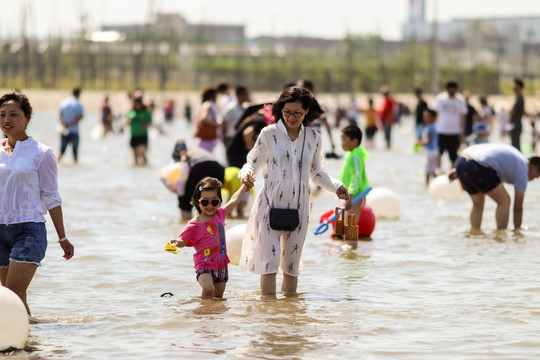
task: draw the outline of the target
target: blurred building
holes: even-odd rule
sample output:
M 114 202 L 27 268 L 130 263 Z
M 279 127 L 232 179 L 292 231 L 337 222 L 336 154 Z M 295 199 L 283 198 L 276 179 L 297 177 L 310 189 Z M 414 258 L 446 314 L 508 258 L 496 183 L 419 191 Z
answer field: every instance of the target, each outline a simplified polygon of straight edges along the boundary
M 435 24 L 427 22 L 425 18 L 425 0 L 409 0 L 409 14 L 408 21 L 402 26 L 402 37 L 404 41 L 415 41 L 422 42 L 431 40 L 436 32 L 437 40 L 441 42 L 452 43 L 457 43 L 464 47 L 483 45 L 486 48 L 501 53 L 512 55 L 521 54 L 526 48 L 540 43 L 540 16 L 508 17 L 492 17 L 468 19 L 457 19 L 447 22 L 442 22 Z
M 175 39 L 187 42 L 229 44 L 240 44 L 245 42 L 245 36 L 244 25 L 201 24 L 190 24 L 182 15 L 175 13 L 157 13 L 152 23 L 142 24 L 116 25 L 102 25 L 101 31 L 116 31 L 125 34 L 127 41 L 135 41 L 143 37 L 155 39 Z

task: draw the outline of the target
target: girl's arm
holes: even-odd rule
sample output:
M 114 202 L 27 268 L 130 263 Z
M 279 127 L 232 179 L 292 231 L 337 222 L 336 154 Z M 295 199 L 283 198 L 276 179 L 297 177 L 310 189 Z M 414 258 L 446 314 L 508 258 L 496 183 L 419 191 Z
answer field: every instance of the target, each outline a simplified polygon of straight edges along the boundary
M 180 248 L 186 246 L 186 245 L 188 242 L 188 240 L 185 240 L 179 237 L 177 237 L 169 240 L 169 244 L 173 244 Z
M 235 192 L 231 198 L 223 207 L 225 210 L 228 215 L 235 207 L 237 207 L 246 191 L 248 190 L 248 188 L 245 183 L 242 183 L 242 184 L 238 191 Z

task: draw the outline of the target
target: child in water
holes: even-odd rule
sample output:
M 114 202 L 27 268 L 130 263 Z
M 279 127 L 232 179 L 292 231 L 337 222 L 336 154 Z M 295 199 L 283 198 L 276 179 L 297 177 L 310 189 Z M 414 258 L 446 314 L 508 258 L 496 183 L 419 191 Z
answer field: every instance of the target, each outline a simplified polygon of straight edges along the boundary
M 341 139 L 343 151 L 347 151 L 347 156 L 341 170 L 340 179 L 347 188 L 351 198 L 345 204 L 345 219 L 350 214 L 356 214 L 357 222 L 360 218 L 360 213 L 366 202 L 365 197 L 356 203 L 352 205 L 352 199 L 369 187 L 369 183 L 366 172 L 365 165 L 365 161 L 370 157 L 365 148 L 360 146 L 363 136 L 361 129 L 355 125 L 349 125 L 341 130 Z
M 367 141 L 367 147 L 372 149 L 374 137 L 378 129 L 377 124 L 377 111 L 374 107 L 373 99 L 369 98 L 368 101 L 368 107 L 362 110 L 366 121 L 365 126 L 366 135 Z
M 424 128 L 422 135 L 422 139 L 418 140 L 417 145 L 423 146 L 425 150 L 427 158 L 426 167 L 426 185 L 429 185 L 430 179 L 435 178 L 438 167 L 439 169 L 440 157 L 438 139 L 438 135 L 435 127 L 435 123 L 437 118 L 437 112 L 431 109 L 427 109 L 423 111 Z
M 192 204 L 197 210 L 199 215 L 188 222 L 178 238 L 169 240 L 169 244 L 173 244 L 179 247 L 190 246 L 194 247 L 196 252 L 193 256 L 194 266 L 198 281 L 202 289 L 202 298 L 222 298 L 228 278 L 228 270 L 227 265 L 229 261 L 226 251 L 225 226 L 225 217 L 238 205 L 248 188 L 244 183 L 223 207 L 219 207 L 222 200 L 221 190 L 223 185 L 218 179 L 210 177 L 204 177 L 196 186 L 192 199 Z
M 477 118 L 473 125 L 473 132 L 472 139 L 475 145 L 476 144 L 486 143 L 490 141 L 489 140 L 490 128 L 488 123 L 486 123 L 485 119 L 481 117 Z

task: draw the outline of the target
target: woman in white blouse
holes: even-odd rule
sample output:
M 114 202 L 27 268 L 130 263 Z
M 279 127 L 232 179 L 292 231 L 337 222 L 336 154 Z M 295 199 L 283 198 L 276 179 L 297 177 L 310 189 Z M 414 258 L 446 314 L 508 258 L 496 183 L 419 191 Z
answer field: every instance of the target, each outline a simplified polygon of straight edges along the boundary
M 320 134 L 316 130 L 306 127 L 323 114 L 323 110 L 311 92 L 304 88 L 295 86 L 286 88 L 272 107 L 272 113 L 277 122 L 264 128 L 260 134 L 253 149 L 249 153 L 239 176 L 246 185 L 251 186 L 258 171 L 262 170 L 265 183 L 263 189 L 258 193 L 251 211 L 241 253 L 240 265 L 257 274 L 261 274 L 261 292 L 263 296 L 276 294 L 276 275 L 279 270 L 283 273 L 282 292 L 293 295 L 296 291 L 301 260 L 311 210 L 309 179 L 326 190 L 336 193 L 340 199 L 349 199 L 349 195 L 345 186 L 338 180 L 329 175 L 324 168 L 322 142 Z M 271 229 L 269 221 L 269 208 L 294 208 L 298 206 L 300 225 L 294 231 L 282 231 Z
M 27 97 L 18 91 L 3 95 L 0 99 L 0 129 L 8 137 L 0 140 L 0 283 L 15 292 L 23 301 L 30 316 L 30 310 L 26 301 L 26 291 L 41 261 L 44 257 L 47 246 L 47 239 L 44 216 L 48 211 L 54 224 L 65 259 L 71 259 L 75 249 L 65 235 L 61 203 L 57 181 L 57 159 L 52 149 L 38 142 L 25 132 L 32 114 L 32 108 Z

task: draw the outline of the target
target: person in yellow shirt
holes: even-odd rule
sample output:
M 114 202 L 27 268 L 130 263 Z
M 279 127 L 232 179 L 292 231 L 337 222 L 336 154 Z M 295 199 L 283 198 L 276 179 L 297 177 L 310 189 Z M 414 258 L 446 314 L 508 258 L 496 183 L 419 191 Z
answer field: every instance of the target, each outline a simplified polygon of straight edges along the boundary
M 373 99 L 369 98 L 368 101 L 368 107 L 361 110 L 365 118 L 365 122 L 366 142 L 367 142 L 366 147 L 373 148 L 373 139 L 378 129 L 377 124 L 377 111 L 373 105 Z

